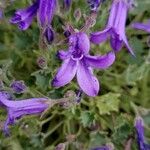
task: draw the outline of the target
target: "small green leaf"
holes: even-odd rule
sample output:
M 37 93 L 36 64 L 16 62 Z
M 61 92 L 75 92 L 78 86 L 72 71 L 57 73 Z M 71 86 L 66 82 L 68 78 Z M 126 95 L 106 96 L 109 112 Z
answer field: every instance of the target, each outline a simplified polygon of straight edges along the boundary
M 116 93 L 110 93 L 106 94 L 97 98 L 96 103 L 97 108 L 98 106 L 99 112 L 101 115 L 108 114 L 109 116 L 112 111 L 116 111 L 117 113 L 119 106 L 120 99 L 119 101 L 120 94 Z
M 91 125 L 92 121 L 93 123 L 94 118 L 94 114 L 93 114 L 89 112 L 83 112 L 82 111 L 81 116 L 80 118 L 82 123 L 84 127 L 89 127 L 87 126 Z

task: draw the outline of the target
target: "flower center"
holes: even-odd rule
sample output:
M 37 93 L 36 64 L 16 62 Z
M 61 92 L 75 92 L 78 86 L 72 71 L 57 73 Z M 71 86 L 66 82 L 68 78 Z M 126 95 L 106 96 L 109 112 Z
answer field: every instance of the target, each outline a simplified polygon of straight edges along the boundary
M 83 58 L 83 55 L 81 51 L 79 50 L 74 50 L 72 53 L 72 59 L 75 60 L 79 60 Z

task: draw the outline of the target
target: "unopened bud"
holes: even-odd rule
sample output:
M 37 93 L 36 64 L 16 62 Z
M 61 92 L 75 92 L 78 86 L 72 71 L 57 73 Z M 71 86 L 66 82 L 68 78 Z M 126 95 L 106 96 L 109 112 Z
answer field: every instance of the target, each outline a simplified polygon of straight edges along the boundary
M 47 27 L 44 32 L 44 36 L 46 40 L 47 43 L 50 44 L 53 42 L 54 38 L 54 32 L 51 27 Z

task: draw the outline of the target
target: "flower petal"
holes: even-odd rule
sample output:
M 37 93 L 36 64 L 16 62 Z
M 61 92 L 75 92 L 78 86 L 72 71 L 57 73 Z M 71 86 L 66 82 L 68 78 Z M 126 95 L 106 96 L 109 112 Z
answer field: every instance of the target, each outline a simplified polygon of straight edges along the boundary
M 101 42 L 106 41 L 110 34 L 111 30 L 111 28 L 107 28 L 104 30 L 99 32 L 91 33 L 90 37 L 90 41 L 96 44 L 103 43 Z
M 95 68 L 101 69 L 105 69 L 112 65 L 114 63 L 115 59 L 115 53 L 111 51 L 112 52 L 108 52 L 107 54 L 100 56 L 86 56 L 85 59 L 86 64 L 87 64 L 92 67 Z
M 99 90 L 99 83 L 96 77 L 94 76 L 92 71 L 91 68 L 88 68 L 85 62 L 83 60 L 81 61 L 80 61 L 78 65 L 79 65 L 77 71 L 77 80 L 80 87 L 83 91 L 84 92 L 88 95 L 91 96 L 96 96 L 98 94 Z
M 123 40 L 129 52 L 134 56 L 135 56 L 135 55 L 132 49 L 129 44 L 127 39 L 125 35 L 123 36 Z
M 69 51 L 59 50 L 57 54 L 57 57 L 62 60 L 68 59 L 71 55 L 71 53 Z
M 66 59 L 59 70 L 58 71 L 53 81 L 52 82 L 53 86 L 58 87 L 64 86 L 65 85 L 69 83 L 74 77 L 76 73 L 77 67 L 77 62 L 69 58 L 70 59 Z
M 145 24 L 143 23 L 134 23 L 133 22 L 132 27 L 138 29 L 143 30 L 150 33 L 150 23 L 149 22 Z
M 111 47 L 112 47 L 114 51 L 120 51 L 123 45 L 123 41 L 119 39 L 119 36 L 117 35 L 115 36 L 111 36 L 110 41 Z

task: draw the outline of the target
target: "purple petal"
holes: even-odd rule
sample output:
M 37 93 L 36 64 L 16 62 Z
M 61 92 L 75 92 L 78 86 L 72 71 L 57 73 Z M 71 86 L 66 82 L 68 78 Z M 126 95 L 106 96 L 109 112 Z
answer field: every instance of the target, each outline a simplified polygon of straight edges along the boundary
M 129 44 L 126 36 L 124 34 L 123 39 L 123 40 L 129 52 L 134 56 L 135 56 L 135 55 L 132 49 Z
M 10 22 L 16 24 L 14 23 L 19 23 L 21 21 L 27 20 L 25 19 L 32 17 L 30 16 L 35 16 L 38 8 L 38 2 L 35 2 L 34 4 L 24 9 L 21 9 L 16 11 L 14 16 L 10 19 Z
M 91 33 L 90 37 L 90 41 L 93 43 L 98 44 L 103 42 L 107 40 L 110 35 L 111 31 L 111 29 L 110 28 L 106 28 L 105 30 L 99 32 Z
M 145 141 L 144 134 L 144 124 L 142 118 L 138 117 L 137 119 L 136 117 L 135 126 L 137 134 L 137 140 L 139 147 L 139 148 L 144 150 L 144 139 Z
M 20 30 L 24 30 L 28 29 L 32 22 L 34 16 L 31 16 L 25 20 L 21 21 L 18 23 L 18 27 Z
M 26 115 L 37 114 L 41 113 L 46 109 L 48 108 L 48 99 L 46 98 L 34 98 L 23 100 L 18 101 L 14 101 L 10 100 L 10 99 L 7 93 L 3 92 L 0 92 L 0 105 L 6 108 L 8 112 L 8 116 L 4 126 L 4 132 L 7 134 L 9 134 L 8 125 L 14 124 L 17 119 L 21 118 L 21 117 Z
M 70 59 L 64 60 L 64 62 L 61 67 L 58 71 L 53 81 L 52 82 L 53 86 L 58 87 L 64 86 L 65 85 L 69 83 L 74 77 L 76 73 L 77 69 L 77 62 L 69 58 Z
M 149 22 L 145 24 L 143 23 L 134 23 L 133 22 L 132 27 L 137 29 L 146 31 L 146 32 L 150 33 L 150 23 Z
M 86 64 L 94 68 L 103 69 L 105 69 L 109 67 L 114 63 L 115 59 L 115 53 L 114 52 L 110 52 L 106 54 L 101 56 L 86 56 L 85 60 Z
M 59 50 L 57 54 L 57 57 L 62 60 L 68 59 L 71 55 L 71 53 L 69 51 Z
M 54 14 L 56 10 L 56 6 L 57 8 L 56 4 L 56 0 L 40 0 L 39 8 L 38 19 L 41 26 L 43 27 L 49 24 L 51 24 Z
M 90 43 L 89 38 L 85 33 L 81 32 L 74 34 L 69 37 L 69 46 L 73 49 L 78 51 L 78 50 L 85 54 L 88 54 L 90 49 Z
M 115 36 L 111 36 L 110 41 L 111 46 L 113 49 L 113 50 L 117 52 L 117 51 L 121 50 L 121 49 L 123 45 L 123 41 L 121 39 L 120 41 L 119 35 L 116 34 Z
M 91 68 L 89 68 L 83 60 L 80 60 L 78 66 L 79 64 L 77 71 L 77 80 L 79 85 L 83 92 L 84 91 L 87 95 L 92 96 L 96 96 L 98 94 L 99 90 L 99 83 L 96 77 L 94 76 L 92 71 Z
M 88 54 L 90 49 L 90 44 L 89 37 L 87 36 L 88 35 L 82 32 L 79 32 L 77 35 L 78 39 L 77 44 L 78 48 L 83 51 L 84 54 Z

